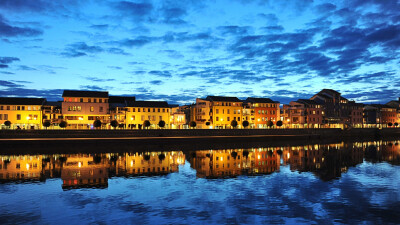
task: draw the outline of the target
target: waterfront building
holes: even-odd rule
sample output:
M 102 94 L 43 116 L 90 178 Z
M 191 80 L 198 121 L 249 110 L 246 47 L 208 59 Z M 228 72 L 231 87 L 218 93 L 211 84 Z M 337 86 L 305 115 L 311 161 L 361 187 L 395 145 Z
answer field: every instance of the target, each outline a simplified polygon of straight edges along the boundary
M 102 123 L 102 128 L 109 127 L 110 120 L 109 107 L 108 98 L 109 100 L 108 92 L 92 91 L 84 91 L 68 90 L 64 90 L 62 97 L 63 97 L 62 108 L 63 119 L 67 122 L 67 129 L 94 129 L 93 124 L 95 120 L 100 120 Z
M 206 100 L 210 102 L 210 120 L 213 122 L 209 125 L 218 129 L 231 128 L 231 122 L 235 120 L 238 124 L 237 128 L 242 127 L 242 113 L 243 105 L 242 101 L 235 97 L 213 96 L 207 96 Z
M 211 112 L 212 108 L 211 105 L 211 101 L 204 99 L 200 98 L 196 98 L 196 102 L 191 108 L 191 120 L 189 121 L 193 121 L 196 122 L 197 128 L 202 129 L 212 128 L 213 121 L 212 120 Z
M 267 128 L 267 122 L 270 121 L 275 125 L 278 120 L 279 120 L 280 116 L 280 103 L 272 100 L 268 98 L 255 98 L 249 97 L 244 101 L 243 106 L 243 121 L 246 120 L 249 122 L 251 128 Z
M 340 93 L 334 90 L 330 89 L 324 89 L 309 99 L 315 101 L 322 105 L 323 105 L 324 115 L 324 119 L 323 123 L 327 125 L 327 127 L 334 128 L 344 128 L 346 123 L 349 124 L 349 116 L 351 111 L 346 98 L 342 97 Z
M 356 128 L 363 128 L 363 114 L 364 104 L 360 103 L 355 103 L 355 101 L 349 101 L 350 114 L 349 123 L 350 126 Z
M 43 128 L 44 129 L 60 129 L 59 124 L 63 119 L 63 115 L 61 111 L 61 108 L 62 102 L 58 102 L 46 101 L 42 107 L 42 116 L 43 122 L 42 120 Z M 45 122 L 49 122 L 50 124 L 51 125 L 47 128 L 44 126 Z
M 370 104 L 364 106 L 364 122 L 366 127 L 371 127 L 384 128 L 388 127 L 390 122 L 393 126 L 398 120 L 397 109 L 392 107 L 388 105 L 378 104 Z
M 170 107 L 166 101 L 134 101 L 136 102 L 131 102 L 127 105 L 126 110 L 126 127 L 129 129 L 140 129 L 144 128 L 143 125 L 144 121 L 148 120 L 152 124 L 148 128 L 152 129 L 159 128 L 159 122 L 164 120 L 165 124 L 164 128 L 170 128 Z
M 188 127 L 187 119 L 186 118 L 185 107 L 181 107 L 178 105 L 169 105 L 170 109 L 170 128 L 173 129 L 187 129 Z
M 109 96 L 109 104 L 111 121 L 114 120 L 118 122 L 118 128 L 122 128 L 123 129 L 127 128 L 128 121 L 126 120 L 127 116 L 128 105 L 132 105 L 135 101 L 136 100 L 134 96 L 129 96 L 131 97 L 125 96 Z
M 42 106 L 46 100 L 43 98 L 20 98 L 4 97 L 0 97 L 0 125 L 2 130 L 7 128 L 4 123 L 9 120 L 11 123 L 10 129 L 41 129 L 42 125 Z
M 296 128 L 320 128 L 323 122 L 324 111 L 321 104 L 313 100 L 303 99 L 298 99 L 300 100 L 290 102 L 290 105 L 283 105 L 284 116 L 283 120 L 285 127 Z

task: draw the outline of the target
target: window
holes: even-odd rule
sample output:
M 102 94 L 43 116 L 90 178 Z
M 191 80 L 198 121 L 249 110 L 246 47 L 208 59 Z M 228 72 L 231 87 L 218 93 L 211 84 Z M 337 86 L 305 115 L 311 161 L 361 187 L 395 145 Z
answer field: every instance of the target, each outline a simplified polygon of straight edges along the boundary
M 0 110 L 3 110 L 5 108 L 2 106 L 0 106 Z
M 94 112 L 94 107 L 92 106 L 90 106 L 90 112 Z
M 240 117 L 238 117 L 238 121 L 240 121 Z
M 159 119 L 160 121 L 163 120 L 161 115 L 160 117 L 159 115 Z
M 91 103 L 91 98 L 90 99 L 89 97 L 88 102 Z
M 22 106 L 22 110 L 25 110 L 25 106 Z
M 94 99 L 94 103 L 97 103 L 97 99 Z
M 81 106 L 77 106 L 77 111 L 81 111 Z
M 148 120 L 151 121 L 151 116 L 148 116 Z
M 27 109 L 30 110 L 31 110 L 31 106 L 28 106 Z
M 152 109 L 148 108 L 148 112 L 152 111 L 150 110 Z
M 17 106 L 17 110 L 21 110 L 20 106 Z
M 37 120 L 37 115 L 33 115 L 33 119 L 36 120 Z
M 0 120 L 3 120 L 3 114 L 0 114 Z
M 153 108 L 153 112 L 155 112 L 155 108 Z
M 216 121 L 219 121 L 219 117 L 216 117 Z
M 230 114 L 230 109 L 227 109 L 227 114 Z
M 139 107 L 138 110 L 139 113 L 141 111 Z
M 8 120 L 8 114 L 4 114 L 4 120 Z
M 16 118 L 17 120 L 21 120 L 21 114 L 17 114 Z
M 99 99 L 99 103 L 102 103 L 102 99 Z
M 7 110 L 10 110 L 10 106 L 7 106 Z
M 158 112 L 160 112 L 160 108 L 158 108 Z
M 103 112 L 103 107 L 99 107 L 99 112 Z
M 143 114 L 141 117 L 142 122 L 143 121 L 145 120 L 145 116 Z
M 230 121 L 230 117 L 227 117 L 227 121 Z
M 83 98 L 80 98 L 80 102 L 83 102 Z
M 165 112 L 165 109 L 163 109 L 162 112 Z
M 219 114 L 219 109 L 216 109 L 216 114 Z

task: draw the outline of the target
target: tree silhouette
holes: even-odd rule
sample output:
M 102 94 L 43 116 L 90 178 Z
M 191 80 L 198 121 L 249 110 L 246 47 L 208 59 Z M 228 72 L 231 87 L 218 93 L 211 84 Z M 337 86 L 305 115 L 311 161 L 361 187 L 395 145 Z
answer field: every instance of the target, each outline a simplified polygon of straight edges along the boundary
M 101 127 L 102 123 L 100 120 L 95 120 L 93 123 L 93 125 L 96 129 Z
M 4 122 L 4 125 L 9 128 L 10 128 L 10 127 L 12 123 L 11 122 L 7 120 L 7 121 Z
M 43 124 L 44 128 L 45 126 L 47 131 L 48 128 L 48 126 L 49 128 L 51 124 L 50 121 L 45 121 Z
M 68 124 L 66 121 L 62 121 L 59 123 L 59 127 L 62 128 L 66 128 Z
M 164 128 L 166 124 L 165 121 L 161 120 L 160 120 L 158 124 L 158 125 L 160 128 Z
M 148 129 L 151 125 L 150 121 L 149 120 L 145 120 L 143 123 L 143 127 L 147 128 Z
M 112 120 L 110 123 L 111 127 L 112 126 L 115 130 L 117 126 L 118 127 L 119 124 L 117 120 Z
M 244 120 L 242 124 L 244 128 L 248 127 L 249 125 L 249 123 L 246 119 L 245 122 Z
M 190 127 L 195 128 L 197 125 L 195 121 L 191 121 L 189 124 Z
M 231 122 L 231 126 L 234 128 L 236 128 L 238 124 L 236 120 L 232 120 Z

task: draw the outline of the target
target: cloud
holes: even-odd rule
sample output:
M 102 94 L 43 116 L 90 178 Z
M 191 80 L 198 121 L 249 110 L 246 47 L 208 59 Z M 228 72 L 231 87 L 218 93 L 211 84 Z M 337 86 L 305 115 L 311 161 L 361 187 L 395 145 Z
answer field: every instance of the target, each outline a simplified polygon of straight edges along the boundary
M 156 85 L 161 85 L 163 82 L 160 80 L 154 80 L 149 82 L 151 83 L 149 84 Z
M 161 71 L 151 70 L 153 71 L 149 71 L 148 74 L 149 74 L 161 77 L 165 77 L 169 78 L 172 77 L 172 73 L 171 75 L 170 71 Z
M 85 90 L 100 91 L 109 91 L 107 87 L 102 87 L 95 85 L 82 85 L 78 87 L 82 90 Z
M 88 27 L 91 28 L 99 30 L 105 30 L 109 28 L 109 25 L 107 24 L 94 24 L 96 25 L 92 25 Z
M 15 57 L 0 57 L 0 69 L 3 68 L 7 68 L 10 66 L 7 64 L 10 64 L 15 61 L 20 61 L 20 59 Z
M 35 68 L 24 65 L 21 65 L 17 68 L 20 70 L 31 71 L 35 71 L 38 69 L 35 69 Z
M 85 77 L 85 79 L 86 79 L 93 82 L 109 82 L 117 80 L 112 78 L 108 79 L 105 79 L 94 77 Z
M 34 28 L 24 27 L 13 26 L 8 23 L 0 13 L 0 37 L 22 37 L 20 36 L 31 37 L 38 36 L 44 33 L 43 32 L 43 31 Z
M 112 6 L 126 17 L 133 19 L 135 21 L 145 21 L 150 19 L 150 16 L 153 10 L 153 5 L 149 3 L 139 3 L 124 1 L 117 1 L 119 2 L 112 3 Z
M 0 86 L 11 88 L 14 88 L 23 87 L 23 85 L 16 84 L 15 82 L 6 81 L 4 80 L 0 80 Z
M 162 11 L 161 13 L 163 18 L 161 22 L 168 24 L 181 25 L 187 23 L 181 18 L 183 17 L 187 14 L 186 10 L 182 8 L 174 7 L 176 8 L 162 8 L 161 11 Z
M 98 46 L 90 46 L 88 45 L 84 42 L 77 42 L 67 46 L 65 50 L 61 55 L 68 57 L 75 57 L 86 56 L 86 55 L 99 53 L 104 51 L 104 49 L 102 47 Z

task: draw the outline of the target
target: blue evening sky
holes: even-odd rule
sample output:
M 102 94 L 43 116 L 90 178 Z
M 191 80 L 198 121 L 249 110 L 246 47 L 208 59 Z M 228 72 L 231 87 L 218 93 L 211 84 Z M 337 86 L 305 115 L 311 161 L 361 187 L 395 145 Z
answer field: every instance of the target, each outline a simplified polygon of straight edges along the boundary
M 50 0 L 0 0 L 0 96 L 46 97 L 51 100 L 60 99 L 63 89 L 96 90 L 106 90 L 112 95 L 134 95 L 139 100 L 162 100 L 182 104 L 194 102 L 196 98 L 211 95 L 236 96 L 240 98 L 253 97 L 268 97 L 285 103 L 300 98 L 308 98 L 324 88 L 336 89 L 345 97 L 361 102 L 385 103 L 399 97 L 400 73 L 399 63 L 400 43 L 400 0 L 353 0 L 349 1 L 285 0 L 161 0 L 157 1 L 83 0 L 58 1 Z

